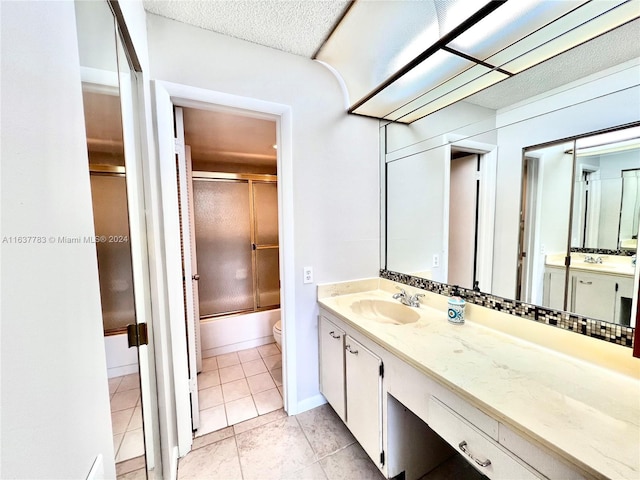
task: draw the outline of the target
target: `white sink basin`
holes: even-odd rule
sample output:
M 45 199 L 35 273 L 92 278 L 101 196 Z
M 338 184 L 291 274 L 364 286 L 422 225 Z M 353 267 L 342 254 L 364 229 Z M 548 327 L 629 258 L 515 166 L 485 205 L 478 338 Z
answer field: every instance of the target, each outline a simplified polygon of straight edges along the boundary
M 407 306 L 395 302 L 376 299 L 362 299 L 351 304 L 351 310 L 356 314 L 369 320 L 382 323 L 399 325 L 413 323 L 417 321 L 420 317 L 418 312 Z

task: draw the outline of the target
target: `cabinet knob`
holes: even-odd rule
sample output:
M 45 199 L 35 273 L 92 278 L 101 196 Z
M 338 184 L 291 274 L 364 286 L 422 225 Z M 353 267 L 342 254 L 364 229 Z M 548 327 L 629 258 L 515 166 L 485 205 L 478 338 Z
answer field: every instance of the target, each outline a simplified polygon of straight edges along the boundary
M 579 283 L 586 285 L 592 285 L 592 283 L 594 282 L 590 281 L 579 280 Z
M 356 355 L 358 354 L 358 350 L 352 350 L 350 345 L 346 345 L 345 348 L 349 353 Z
M 336 335 L 334 331 L 330 331 L 332 332 L 329 332 L 329 334 L 332 338 L 336 339 L 340 339 L 341 337 L 341 335 Z

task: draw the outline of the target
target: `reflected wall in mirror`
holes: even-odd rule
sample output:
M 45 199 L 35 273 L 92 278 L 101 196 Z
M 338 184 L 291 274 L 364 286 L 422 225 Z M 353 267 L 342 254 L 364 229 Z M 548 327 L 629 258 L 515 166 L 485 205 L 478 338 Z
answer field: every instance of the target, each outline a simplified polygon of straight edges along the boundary
M 483 306 L 500 303 L 502 311 L 536 311 L 526 317 L 545 322 L 552 315 L 554 324 L 566 321 L 563 327 L 630 347 L 634 329 L 602 321 L 612 315 L 596 315 L 577 307 L 573 316 L 562 312 L 568 277 L 562 275 L 557 312 L 544 306 L 544 264 L 531 265 L 523 283 L 521 247 L 524 237 L 520 202 L 527 185 L 523 181 L 523 168 L 530 168 L 523 160 L 523 149 L 532 145 L 549 146 L 557 139 L 567 139 L 556 159 L 557 174 L 546 182 L 563 186 L 557 201 L 531 205 L 550 209 L 551 221 L 561 231 L 563 240 L 557 239 L 559 252 L 570 252 L 572 238 L 576 238 L 576 246 L 597 236 L 608 242 L 606 250 L 611 250 L 630 263 L 634 233 L 625 228 L 632 203 L 619 194 L 609 203 L 616 203 L 616 214 L 601 200 L 608 189 L 607 165 L 603 162 L 599 178 L 589 177 L 590 183 L 600 183 L 600 206 L 595 203 L 575 214 L 572 205 L 579 190 L 574 184 L 573 160 L 571 139 L 593 132 L 603 132 L 621 126 L 640 125 L 640 82 L 638 76 L 640 65 L 640 45 L 618 40 L 640 34 L 640 22 L 636 20 L 490 88 L 447 107 L 409 125 L 390 123 L 381 125 L 382 192 L 384 209 L 382 215 L 381 264 L 386 275 L 409 274 L 413 280 L 441 293 L 450 292 L 448 270 L 451 248 L 448 241 L 452 214 L 448 165 L 455 148 L 465 151 L 464 145 L 479 144 L 483 146 L 466 152 L 495 155 L 495 165 L 479 173 L 480 183 L 477 250 L 479 287 L 481 294 L 476 295 L 469 285 L 463 285 Z M 547 225 L 532 223 L 529 235 L 551 235 Z M 577 318 L 599 323 L 594 327 L 576 328 L 569 325 Z M 516 302 L 526 287 L 532 305 Z M 577 289 L 573 298 L 577 305 L 582 305 L 583 289 Z M 624 52 L 615 48 L 619 43 L 631 48 Z M 587 222 L 600 218 L 597 230 Z M 546 253 L 551 252 L 551 240 L 545 240 Z M 623 297 L 636 299 L 637 294 L 625 292 Z M 533 267 L 539 269 L 536 276 L 530 277 Z M 526 153 L 534 159 L 537 153 L 531 150 Z M 604 330 L 620 333 L 599 335 Z M 567 295 L 567 305 L 571 305 L 572 297 Z M 631 194 L 633 186 L 623 188 Z M 615 57 L 603 52 L 617 52 Z M 578 151 L 588 145 L 577 145 Z M 545 173 L 552 172 L 550 163 Z M 583 171 L 589 172 L 586 162 Z
M 635 258 L 630 257 L 635 251 L 638 232 L 639 211 L 636 206 L 636 173 L 640 167 L 640 126 L 594 135 L 589 135 L 558 143 L 524 149 L 522 212 L 523 216 L 520 255 L 520 289 L 517 298 L 526 302 L 622 325 L 630 325 L 632 300 L 634 293 Z M 628 197 L 624 202 L 625 183 Z

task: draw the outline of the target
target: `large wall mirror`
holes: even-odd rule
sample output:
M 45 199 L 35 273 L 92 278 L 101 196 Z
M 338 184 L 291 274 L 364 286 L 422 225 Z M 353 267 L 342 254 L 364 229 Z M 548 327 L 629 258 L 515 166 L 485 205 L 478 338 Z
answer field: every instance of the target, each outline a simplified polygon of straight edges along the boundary
M 637 193 L 640 165 L 640 126 L 635 126 L 584 136 L 549 144 L 524 148 L 523 158 L 523 187 L 521 233 L 517 299 L 526 302 L 626 326 L 631 325 L 631 307 L 634 294 L 635 259 L 640 215 L 640 200 Z
M 383 199 L 381 251 L 382 269 L 455 286 L 512 301 L 516 300 L 620 326 L 625 337 L 621 343 L 629 346 L 636 320 L 633 315 L 638 288 L 634 254 L 640 222 L 638 196 L 640 165 L 638 130 L 640 123 L 640 46 L 623 40 L 640 34 L 640 21 L 636 20 L 411 124 L 381 123 L 381 192 Z M 613 290 L 605 299 L 592 294 L 587 287 L 599 292 L 605 288 Z

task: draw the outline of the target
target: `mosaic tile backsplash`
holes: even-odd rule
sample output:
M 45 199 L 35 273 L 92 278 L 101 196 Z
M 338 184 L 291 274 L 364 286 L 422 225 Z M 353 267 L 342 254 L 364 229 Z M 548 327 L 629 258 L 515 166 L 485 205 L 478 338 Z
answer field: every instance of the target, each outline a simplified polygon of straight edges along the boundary
M 587 248 L 571 247 L 570 252 L 573 252 L 589 254 L 605 255 L 628 256 L 632 256 L 636 254 L 636 249 L 621 249 L 615 250 L 607 249 Z
M 633 347 L 634 328 L 630 327 L 614 324 L 540 306 L 525 303 L 463 288 L 426 279 L 382 269 L 379 277 L 446 296 L 460 296 L 470 303 L 560 328 L 627 347 Z

